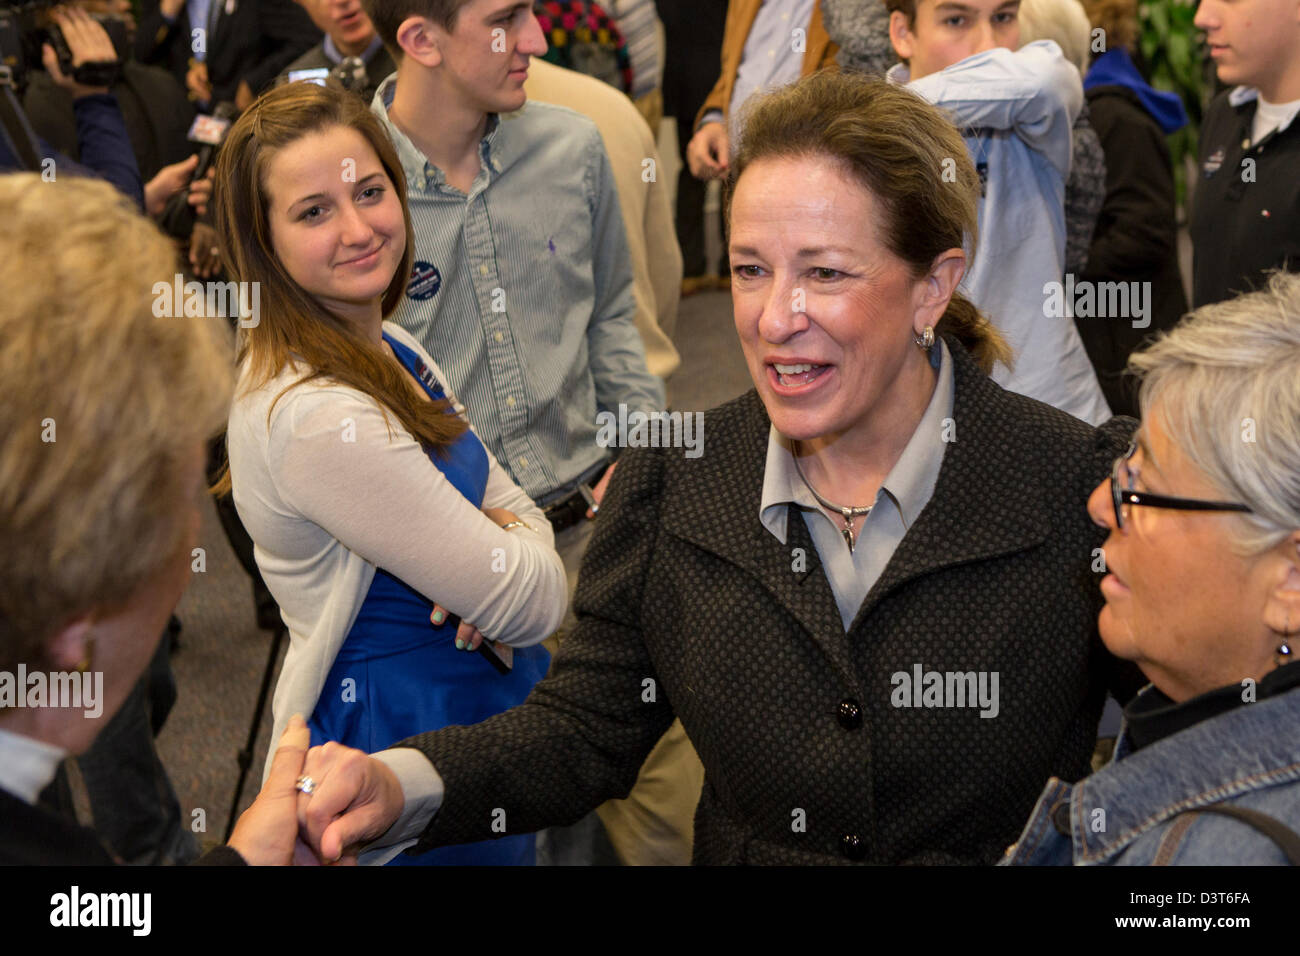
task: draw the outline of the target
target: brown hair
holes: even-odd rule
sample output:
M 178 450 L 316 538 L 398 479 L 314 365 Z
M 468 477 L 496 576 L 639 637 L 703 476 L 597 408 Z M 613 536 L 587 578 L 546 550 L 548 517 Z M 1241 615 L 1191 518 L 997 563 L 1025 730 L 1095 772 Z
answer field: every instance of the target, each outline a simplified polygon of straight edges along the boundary
M 106 182 L 70 176 L 48 183 L 32 172 L 0 175 L 0 286 L 0 537 L 0 669 L 44 661 L 44 643 L 77 616 L 128 602 L 177 556 L 188 534 L 188 475 L 203 444 L 224 430 L 234 381 L 229 331 L 224 319 L 170 314 L 171 289 L 180 268 L 174 244 Z
M 741 139 L 729 170 L 727 211 L 738 180 L 748 166 L 761 159 L 822 156 L 840 164 L 878 201 L 882 219 L 878 224 L 886 247 L 910 267 L 917 278 L 928 273 L 938 255 L 953 247 L 967 250 L 967 271 L 974 258 L 978 226 L 979 179 L 960 134 L 941 111 L 908 89 L 865 74 L 823 71 L 750 101 L 740 121 Z M 935 331 L 953 334 L 987 374 L 998 360 L 1009 367 L 1012 353 L 1000 333 L 965 296 L 955 291 Z
M 313 370 L 281 391 L 276 401 L 291 387 L 325 377 L 369 395 L 386 415 L 390 411 L 426 450 L 440 450 L 455 440 L 468 427 L 445 400 L 431 403 L 421 400 L 410 377 L 384 356 L 382 350 L 361 338 L 351 323 L 342 319 L 304 290 L 287 272 L 273 250 L 267 213 L 269 198 L 264 182 L 271 159 L 281 149 L 304 136 L 336 125 L 356 129 L 373 147 L 401 203 L 405 222 L 405 249 L 401 261 L 382 298 L 382 314 L 389 317 L 402 298 L 412 266 L 414 238 L 406 196 L 406 178 L 396 151 L 381 123 L 359 96 L 341 89 L 296 82 L 268 91 L 244 112 L 231 129 L 217 161 L 215 219 L 224 265 L 235 280 L 260 283 L 262 314 L 254 327 L 241 329 L 237 361 L 250 363 L 246 391 L 252 391 L 275 378 L 296 355 Z M 225 468 L 213 490 L 223 494 L 229 491 L 229 471 Z
M 362 0 L 362 7 L 374 26 L 376 32 L 394 59 L 399 60 L 402 54 L 396 35 L 401 23 L 411 17 L 423 17 L 431 20 L 449 32 L 453 31 L 461 8 L 467 5 L 470 0 Z
M 903 13 L 906 18 L 909 29 L 913 29 L 915 25 L 916 9 L 916 0 L 882 0 L 888 12 L 891 13 L 897 11 Z
M 1137 0 L 1080 0 L 1092 26 L 1103 30 L 1108 49 L 1120 47 L 1133 52 L 1139 32 L 1137 13 Z

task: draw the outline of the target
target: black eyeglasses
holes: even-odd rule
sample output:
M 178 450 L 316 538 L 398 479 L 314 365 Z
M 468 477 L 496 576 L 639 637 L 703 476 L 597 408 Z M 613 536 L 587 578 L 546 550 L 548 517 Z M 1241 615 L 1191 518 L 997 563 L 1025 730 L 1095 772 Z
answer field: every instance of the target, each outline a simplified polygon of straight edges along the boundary
M 1111 489 L 1117 529 L 1123 532 L 1129 506 L 1146 506 L 1191 511 L 1230 511 L 1251 513 L 1252 509 L 1244 504 L 1167 496 L 1148 492 L 1134 491 L 1135 473 L 1127 464 L 1138 448 L 1138 443 L 1134 438 L 1125 454 L 1114 462 L 1111 475 Z

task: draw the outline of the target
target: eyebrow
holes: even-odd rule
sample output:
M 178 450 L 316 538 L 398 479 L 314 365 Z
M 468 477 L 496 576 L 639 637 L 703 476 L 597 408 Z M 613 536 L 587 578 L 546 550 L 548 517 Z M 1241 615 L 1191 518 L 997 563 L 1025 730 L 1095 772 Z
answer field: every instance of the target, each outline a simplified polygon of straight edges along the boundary
M 1158 461 L 1145 440 L 1145 438 L 1139 430 L 1137 438 L 1138 449 L 1142 452 L 1144 463 L 1149 461 L 1156 472 L 1163 479 L 1164 475 Z
M 310 201 L 327 200 L 332 197 L 325 193 L 315 193 L 298 199 L 288 205 L 288 210 L 291 211 L 303 203 Z M 382 178 L 385 174 L 377 171 L 364 177 L 355 184 L 358 189 L 364 184 L 375 178 Z
M 507 13 L 512 14 L 522 9 L 531 8 L 532 4 L 528 2 L 520 2 L 507 7 L 500 8 L 486 16 L 484 22 L 490 22 L 506 15 Z
M 805 247 L 798 250 L 796 256 L 804 259 L 816 257 L 823 254 L 832 252 L 847 253 L 851 254 L 854 250 L 848 246 L 829 245 L 816 247 Z M 744 246 L 736 246 L 732 248 L 732 255 L 739 255 L 761 257 L 761 253 L 752 247 Z
M 953 0 L 946 0 L 936 5 L 934 9 L 937 14 L 950 13 L 975 14 L 979 12 L 976 8 Z M 1020 0 L 1009 0 L 997 8 L 994 13 L 1002 12 L 1008 8 L 1020 6 Z

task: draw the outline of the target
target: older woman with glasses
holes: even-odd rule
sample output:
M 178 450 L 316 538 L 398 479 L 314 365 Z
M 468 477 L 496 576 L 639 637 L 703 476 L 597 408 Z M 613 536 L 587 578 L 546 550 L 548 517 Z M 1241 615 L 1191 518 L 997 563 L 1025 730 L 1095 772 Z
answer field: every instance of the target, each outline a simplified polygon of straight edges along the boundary
M 1100 584 L 1106 602 L 1099 618 L 1100 635 L 1112 654 L 1136 662 L 1151 682 L 1129 705 L 1113 763 L 1075 786 L 1051 779 L 1020 841 L 1008 851 L 1008 862 L 1020 864 L 1300 864 L 1300 666 L 1294 655 L 1294 635 L 1300 628 L 1300 276 L 1276 273 L 1266 290 L 1202 308 L 1130 363 L 1142 378 L 1140 401 L 1144 420 L 1133 444 L 1088 501 L 1093 521 L 1111 531 L 1103 548 L 1109 572 Z

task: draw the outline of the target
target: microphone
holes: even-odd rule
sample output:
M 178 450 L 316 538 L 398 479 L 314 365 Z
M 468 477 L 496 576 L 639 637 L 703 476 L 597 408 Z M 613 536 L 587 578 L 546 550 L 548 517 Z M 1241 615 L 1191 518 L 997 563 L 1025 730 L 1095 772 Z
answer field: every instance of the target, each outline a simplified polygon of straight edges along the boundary
M 200 145 L 199 159 L 191 179 L 192 183 L 203 178 L 212 166 L 233 122 L 239 112 L 233 103 L 224 101 L 217 104 L 212 115 L 197 115 L 188 135 L 189 141 Z M 190 235 L 197 217 L 194 208 L 188 203 L 189 191 L 187 187 L 169 198 L 160 223 L 165 232 L 175 237 L 186 238 Z
M 357 56 L 347 56 L 330 71 L 329 78 L 334 80 L 346 90 L 359 92 L 365 89 L 368 84 L 368 77 L 366 65 L 363 59 Z

